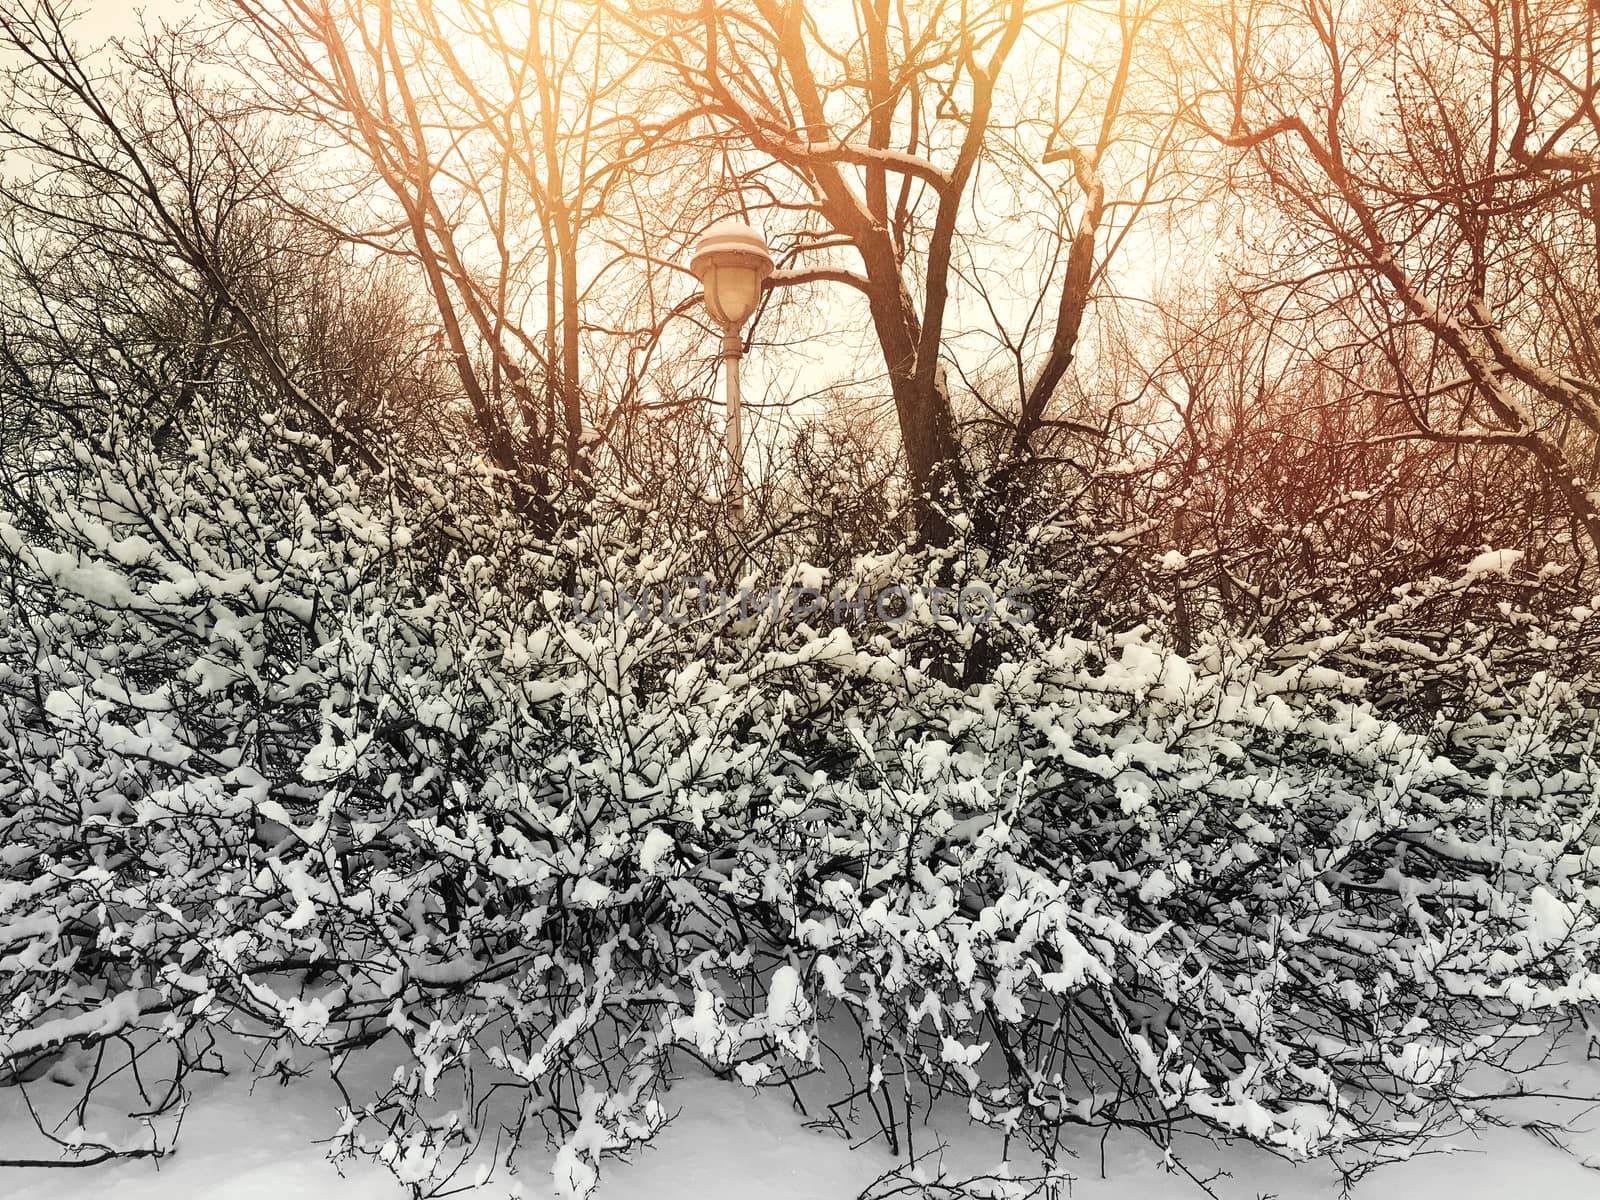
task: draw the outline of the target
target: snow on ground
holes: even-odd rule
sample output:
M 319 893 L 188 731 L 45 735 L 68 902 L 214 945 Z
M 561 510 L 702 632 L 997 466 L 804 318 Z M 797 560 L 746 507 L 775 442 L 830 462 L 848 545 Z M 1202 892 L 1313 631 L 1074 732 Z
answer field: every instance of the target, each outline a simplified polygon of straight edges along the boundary
M 314 1142 L 335 1128 L 340 1095 L 329 1080 L 314 1073 L 283 1086 L 272 1080 L 252 1080 L 248 1073 L 201 1079 L 187 1113 L 177 1154 L 161 1162 L 133 1161 L 80 1169 L 0 1169 L 2 1200 L 174 1200 L 404 1200 L 405 1192 L 385 1171 L 363 1163 L 337 1170 Z M 596 1200 L 850 1200 L 895 1162 L 879 1144 L 853 1150 L 836 1134 L 807 1128 L 786 1096 L 697 1075 L 680 1080 L 665 1097 L 678 1116 L 650 1147 L 626 1163 L 608 1163 Z M 1576 1132 L 1567 1137 L 1576 1155 L 1563 1154 L 1528 1130 L 1497 1128 L 1457 1143 L 1457 1153 L 1434 1153 L 1375 1173 L 1355 1189 L 1354 1200 L 1508 1200 L 1537 1194 L 1537 1200 L 1590 1200 L 1600 1194 L 1600 1172 L 1580 1165 L 1582 1156 L 1600 1160 L 1600 1114 L 1566 1113 Z M 1189 1168 L 1204 1178 L 1223 1171 L 1210 1185 L 1224 1200 L 1295 1200 L 1338 1195 L 1338 1180 L 1326 1165 L 1294 1166 L 1244 1145 L 1222 1146 L 1192 1138 L 1185 1149 Z M 1085 1132 L 1076 1144 L 1080 1157 L 1071 1164 L 1070 1200 L 1163 1200 L 1204 1194 L 1185 1178 L 1166 1173 L 1149 1145 L 1130 1135 L 1113 1135 L 1104 1142 L 1104 1178 L 1099 1137 Z M 992 1135 L 953 1119 L 943 1124 L 947 1163 L 968 1174 L 992 1168 L 998 1157 Z M 27 1113 L 15 1089 L 0 1089 L 0 1157 L 40 1153 Z M 526 1200 L 549 1198 L 548 1156 L 527 1154 L 519 1178 Z M 1561 1075 L 1576 1090 L 1600 1093 L 1600 1064 L 1582 1061 L 1580 1053 Z M 113 1114 L 89 1112 L 89 1128 L 108 1128 Z M 35 1083 L 29 1093 L 48 1104 L 51 1084 Z M 939 1138 L 933 1130 L 918 1130 L 930 1145 Z

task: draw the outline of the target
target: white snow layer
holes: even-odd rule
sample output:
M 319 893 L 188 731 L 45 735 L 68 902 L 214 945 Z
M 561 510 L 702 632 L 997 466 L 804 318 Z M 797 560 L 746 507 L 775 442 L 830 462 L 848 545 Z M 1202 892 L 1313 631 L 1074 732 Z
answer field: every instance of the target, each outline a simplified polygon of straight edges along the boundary
M 314 1142 L 336 1126 L 341 1097 L 321 1070 L 283 1086 L 244 1074 L 199 1080 L 175 1155 L 157 1163 L 143 1159 L 78 1170 L 0 1169 L 0 1196 L 8 1200 L 174 1200 L 404 1200 L 405 1191 L 387 1171 L 366 1162 L 337 1171 Z M 836 1135 L 805 1127 L 784 1089 L 760 1092 L 698 1073 L 681 1080 L 661 1099 L 677 1116 L 632 1162 L 604 1161 L 596 1200 L 849 1200 L 895 1163 L 879 1140 L 856 1150 Z M 1536 1193 L 1541 1200 L 1592 1200 L 1600 1178 L 1578 1159 L 1600 1157 L 1598 1120 L 1538 1105 L 1518 1116 L 1577 1121 L 1569 1140 L 1575 1155 L 1563 1155 L 1527 1129 L 1494 1128 L 1455 1144 L 1459 1153 L 1426 1156 L 1378 1171 L 1355 1188 L 1354 1200 L 1403 1195 L 1409 1200 L 1500 1200 Z M 1226 1170 L 1210 1184 L 1220 1200 L 1317 1200 L 1339 1196 L 1338 1177 L 1324 1164 L 1296 1166 L 1245 1145 L 1220 1146 L 1189 1138 L 1180 1145 L 1190 1169 L 1203 1178 Z M 1202 1194 L 1181 1176 L 1168 1174 L 1149 1144 L 1132 1135 L 1113 1134 L 1105 1141 L 1103 1179 L 1098 1132 L 1086 1129 L 1071 1142 L 1081 1157 L 1063 1164 L 1072 1176 L 1071 1200 L 1162 1200 Z M 945 1141 L 944 1163 L 957 1177 L 994 1169 L 1001 1150 L 990 1132 L 970 1126 L 954 1107 L 917 1129 L 919 1151 Z M 498 1164 L 485 1189 L 466 1196 L 549 1200 L 554 1194 L 549 1153 L 530 1146 L 512 1177 Z M 33 1130 L 17 1089 L 0 1089 L 0 1157 L 51 1154 Z M 1576 1091 L 1600 1085 L 1600 1065 L 1584 1061 L 1578 1047 L 1561 1074 Z M 90 1105 L 85 1122 L 89 1130 L 129 1127 L 122 1113 Z M 774 1020 L 809 1011 L 796 978 Z M 40 1081 L 28 1093 L 44 1108 L 66 1091 Z M 782 967 L 773 990 L 786 986 Z

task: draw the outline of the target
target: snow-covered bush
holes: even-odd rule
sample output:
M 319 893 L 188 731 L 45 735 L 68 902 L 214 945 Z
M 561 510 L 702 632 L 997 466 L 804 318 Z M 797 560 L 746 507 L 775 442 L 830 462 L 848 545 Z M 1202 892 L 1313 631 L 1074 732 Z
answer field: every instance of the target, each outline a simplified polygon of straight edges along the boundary
M 268 423 L 249 441 L 193 436 L 184 453 L 160 459 L 113 435 L 41 477 L 25 511 L 0 517 L 0 1075 L 24 1086 L 76 1048 L 117 1040 L 135 1055 L 164 1040 L 191 1066 L 214 1025 L 265 1041 L 281 1063 L 295 1046 L 326 1049 L 339 1072 L 381 1044 L 403 1046 L 407 1063 L 380 1090 L 352 1091 L 335 1149 L 379 1158 L 420 1195 L 489 1176 L 518 1140 L 543 1133 L 565 1193 L 591 1192 L 603 1157 L 645 1141 L 668 1120 L 660 1089 L 692 1058 L 747 1086 L 785 1086 L 807 1073 L 836 1088 L 835 1119 L 876 1122 L 897 1149 L 914 1154 L 913 1115 L 945 1096 L 1053 1159 L 1071 1125 L 1127 1124 L 1165 1144 L 1178 1124 L 1196 1120 L 1294 1155 L 1353 1154 L 1356 1165 L 1474 1113 L 1461 1072 L 1599 995 L 1595 818 L 1600 795 L 1590 695 L 1551 672 L 1507 683 L 1493 715 L 1404 724 L 1372 705 L 1365 680 L 1328 654 L 1215 635 L 1181 658 L 1146 627 L 1094 638 L 1009 626 L 975 670 L 971 630 L 918 606 L 899 624 L 776 620 L 771 610 L 573 613 L 572 595 L 703 587 L 693 547 L 647 546 L 602 523 L 541 542 L 484 499 L 477 476 L 440 467 L 357 484 L 313 440 Z M 978 576 L 999 590 L 1023 580 L 1016 561 L 885 556 L 856 563 L 852 579 Z M 817 586 L 820 573 L 799 563 L 764 587 Z

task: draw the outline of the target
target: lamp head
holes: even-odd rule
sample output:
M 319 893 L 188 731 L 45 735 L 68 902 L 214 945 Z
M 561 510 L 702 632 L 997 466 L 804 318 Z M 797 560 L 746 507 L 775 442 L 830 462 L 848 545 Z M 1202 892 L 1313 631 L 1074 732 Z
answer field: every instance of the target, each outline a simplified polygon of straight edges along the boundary
M 708 227 L 694 246 L 690 267 L 702 284 L 706 308 L 712 317 L 728 328 L 739 328 L 752 316 L 759 302 L 762 284 L 773 269 L 771 254 L 761 234 L 745 223 L 726 218 Z

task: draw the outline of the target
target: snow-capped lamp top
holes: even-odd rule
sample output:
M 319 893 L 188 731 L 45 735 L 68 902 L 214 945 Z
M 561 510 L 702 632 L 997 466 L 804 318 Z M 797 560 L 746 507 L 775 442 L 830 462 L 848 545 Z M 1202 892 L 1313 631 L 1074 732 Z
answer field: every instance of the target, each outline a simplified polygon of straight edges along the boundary
M 754 312 L 760 299 L 761 285 L 773 268 L 772 257 L 763 236 L 751 226 L 734 219 L 725 219 L 714 223 L 704 231 L 692 251 L 691 270 L 702 283 L 706 308 L 712 317 L 728 328 L 739 328 Z

